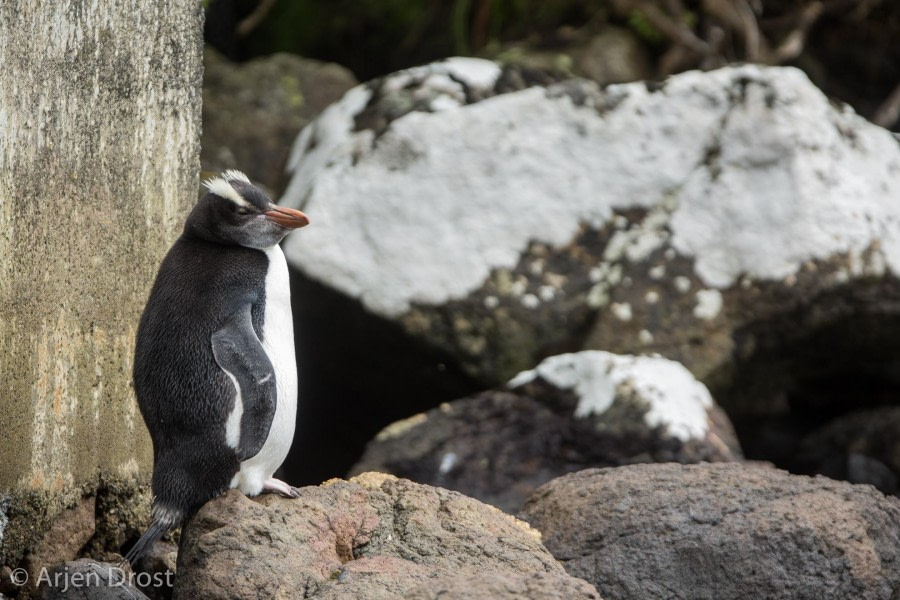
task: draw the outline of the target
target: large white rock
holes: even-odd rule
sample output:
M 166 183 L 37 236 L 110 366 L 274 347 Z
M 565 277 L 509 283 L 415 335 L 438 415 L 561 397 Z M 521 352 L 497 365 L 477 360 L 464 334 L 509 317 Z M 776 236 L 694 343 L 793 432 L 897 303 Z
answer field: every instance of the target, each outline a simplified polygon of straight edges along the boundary
M 389 317 L 405 313 L 412 303 L 435 305 L 467 296 L 483 284 L 493 269 L 514 267 L 532 240 L 557 247 L 573 240 L 583 223 L 599 229 L 618 211 L 636 207 L 659 212 L 658 227 L 621 237 L 619 250 L 635 261 L 665 243 L 693 261 L 697 277 L 709 288 L 727 289 L 740 277 L 772 281 L 793 275 L 807 262 L 840 254 L 861 257 L 857 268 L 900 273 L 900 147 L 890 133 L 863 120 L 848 108 L 834 106 L 798 69 L 745 66 L 678 75 L 653 89 L 641 83 L 611 86 L 601 91 L 584 82 L 491 95 L 501 70 L 491 62 L 456 59 L 394 74 L 376 88 L 356 87 L 300 134 L 288 167 L 295 173 L 281 203 L 308 211 L 316 226 L 286 241 L 287 260 L 307 275 L 360 300 L 371 311 Z M 360 118 L 376 92 L 383 96 L 416 82 L 425 101 L 374 131 L 360 125 Z M 706 294 L 700 317 L 707 318 L 716 297 Z

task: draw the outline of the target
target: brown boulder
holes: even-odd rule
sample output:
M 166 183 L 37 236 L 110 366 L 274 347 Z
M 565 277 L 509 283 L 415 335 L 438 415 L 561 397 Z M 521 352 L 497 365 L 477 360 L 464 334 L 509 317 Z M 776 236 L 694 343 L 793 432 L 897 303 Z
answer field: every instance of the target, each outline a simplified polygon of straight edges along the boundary
M 475 577 L 459 576 L 442 579 L 422 585 L 403 595 L 404 600 L 463 600 L 478 599 L 503 600 L 582 600 L 601 599 L 593 586 L 582 580 L 564 575 L 543 573 L 523 574 L 497 573 L 486 573 Z
M 676 465 L 667 464 L 588 470 L 556 479 L 539 489 L 523 508 L 522 517 L 543 532 L 546 547 L 563 563 L 570 574 L 591 581 L 603 595 L 620 600 L 670 598 L 720 599 L 753 598 L 814 598 L 895 599 L 900 589 L 900 502 L 869 487 L 815 477 L 797 476 L 773 469 L 750 468 L 735 464 Z
M 41 573 L 62 563 L 75 560 L 83 546 L 91 539 L 95 531 L 95 517 L 96 499 L 93 495 L 84 498 L 74 507 L 63 511 L 55 520 L 42 539 L 26 556 L 25 565 L 32 588 L 36 586 Z
M 205 506 L 184 530 L 174 597 L 184 599 L 294 598 L 395 598 L 417 587 L 450 577 L 478 578 L 484 575 L 532 575 L 538 572 L 565 579 L 565 572 L 540 543 L 537 531 L 496 509 L 451 491 L 421 485 L 380 474 L 366 474 L 348 481 L 331 481 L 319 487 L 302 488 L 300 498 L 290 500 L 269 494 L 252 500 L 234 490 Z

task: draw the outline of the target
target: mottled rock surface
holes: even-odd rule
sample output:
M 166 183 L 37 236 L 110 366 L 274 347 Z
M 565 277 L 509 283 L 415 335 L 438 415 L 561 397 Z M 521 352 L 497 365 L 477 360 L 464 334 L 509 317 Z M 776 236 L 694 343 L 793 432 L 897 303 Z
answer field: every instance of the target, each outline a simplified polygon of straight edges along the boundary
M 44 535 L 42 540 L 31 549 L 26 558 L 25 564 L 32 584 L 36 583 L 42 570 L 46 570 L 77 559 L 80 551 L 95 533 L 95 521 L 96 499 L 93 495 L 81 500 L 76 506 L 61 513 Z
M 565 571 L 540 544 L 538 533 L 523 523 L 491 507 L 451 491 L 421 485 L 380 474 L 366 474 L 349 481 L 331 481 L 319 487 L 302 488 L 300 498 L 291 501 L 271 494 L 252 500 L 235 491 L 207 504 L 184 530 L 180 553 L 175 598 L 238 599 L 251 597 L 360 598 L 395 598 L 414 589 L 433 590 L 432 584 L 451 577 L 469 577 L 476 581 L 486 581 L 483 576 L 531 576 L 540 572 L 561 581 Z M 591 590 L 579 582 L 569 582 L 571 589 Z
M 99 562 L 88 559 L 81 559 L 58 565 L 43 572 L 37 590 L 36 598 L 40 600 L 148 600 L 148 597 L 133 585 L 133 574 L 126 566 L 124 570 L 115 564 Z
M 504 382 L 548 356 L 591 348 L 623 354 L 656 353 L 682 363 L 708 387 L 733 420 L 748 456 L 766 461 L 787 458 L 810 422 L 881 402 L 866 390 L 883 386 L 894 399 L 900 386 L 895 365 L 900 346 L 900 146 L 890 134 L 828 99 L 797 69 L 744 66 L 680 74 L 660 84 L 598 85 L 582 80 L 556 82 L 510 76 L 509 67 L 471 59 L 455 59 L 400 72 L 353 89 L 301 132 L 288 163 L 294 175 L 282 201 L 310 213 L 316 224 L 305 237 L 288 240 L 285 250 L 296 277 L 295 310 L 303 353 L 311 358 L 308 399 L 328 395 L 344 408 L 341 418 L 330 423 L 331 399 L 306 421 L 317 425 L 315 448 L 324 447 L 376 407 L 406 407 L 400 419 Z M 419 355 L 394 361 L 381 343 L 385 333 Z M 359 423 L 360 431 L 372 435 L 396 416 Z
M 544 543 L 570 574 L 589 580 L 606 598 L 649 600 L 667 598 L 718 599 L 756 598 L 803 599 L 836 598 L 895 599 L 900 587 L 900 500 L 883 495 L 872 487 L 794 475 L 772 469 L 750 468 L 734 464 L 682 465 L 634 465 L 613 469 L 588 470 L 558 478 L 534 492 L 520 515 L 542 531 Z
M 282 201 L 318 216 L 316 230 L 286 242 L 287 257 L 300 272 L 355 299 L 369 311 L 401 326 L 409 335 L 444 349 L 466 373 L 488 385 L 497 385 L 547 355 L 588 347 L 627 353 L 654 351 L 681 362 L 702 379 L 728 372 L 738 354 L 752 354 L 760 341 L 744 329 L 784 317 L 813 302 L 821 308 L 802 325 L 813 330 L 829 318 L 847 316 L 847 304 L 896 318 L 896 274 L 900 266 L 900 149 L 890 133 L 829 102 L 799 70 L 748 66 L 678 75 L 659 85 L 625 84 L 601 88 L 582 80 L 510 90 L 503 85 L 506 71 L 492 62 L 456 59 L 401 72 L 352 90 L 300 134 L 289 162 L 294 175 Z
M 584 79 L 556 82 L 510 76 L 509 67 L 472 59 L 455 59 L 400 72 L 353 89 L 300 133 L 288 163 L 294 174 L 281 201 L 308 212 L 316 223 L 306 235 L 287 240 L 285 250 L 296 280 L 295 306 L 303 353 L 311 358 L 308 398 L 335 396 L 313 416 L 321 445 L 338 438 L 360 414 L 374 427 L 373 407 L 406 407 L 401 418 L 503 383 L 548 356 L 592 348 L 626 355 L 656 353 L 679 362 L 705 383 L 734 421 L 748 457 L 778 461 L 808 429 L 791 427 L 880 402 L 865 390 L 882 385 L 894 399 L 900 386 L 894 357 L 900 355 L 900 148 L 893 136 L 825 97 L 798 69 L 741 66 L 677 75 L 659 84 L 634 83 L 601 87 Z M 373 332 L 390 332 L 399 347 L 415 348 L 422 359 L 393 361 Z M 783 425 L 788 444 L 754 443 Z M 430 374 L 432 385 L 410 385 L 410 375 Z M 343 406 L 340 420 L 328 421 L 333 403 Z
M 458 576 L 441 579 L 425 584 L 405 593 L 402 597 L 406 600 L 517 600 L 601 600 L 595 588 L 583 580 L 564 575 L 543 573 L 521 574 L 498 573 L 498 574 L 485 573 L 474 576 Z
M 740 460 L 741 452 L 728 419 L 714 403 L 708 391 L 682 365 L 663 358 L 620 356 L 596 350 L 546 358 L 536 369 L 519 374 L 505 386 L 444 405 L 387 427 L 371 442 L 351 473 L 378 471 L 456 490 L 514 514 L 537 486 L 563 474 L 588 468 L 648 462 L 692 462 Z
M 3 545 L 4 533 L 9 521 L 7 514 L 12 500 L 7 496 L 0 496 L 0 545 Z
M 350 71 L 336 64 L 307 59 L 285 53 L 277 53 L 236 65 L 208 47 L 204 54 L 203 109 L 203 129 L 201 141 L 201 164 L 204 171 L 217 172 L 238 167 L 254 180 L 274 191 L 280 191 L 285 186 L 284 167 L 292 142 L 302 127 L 357 83 Z

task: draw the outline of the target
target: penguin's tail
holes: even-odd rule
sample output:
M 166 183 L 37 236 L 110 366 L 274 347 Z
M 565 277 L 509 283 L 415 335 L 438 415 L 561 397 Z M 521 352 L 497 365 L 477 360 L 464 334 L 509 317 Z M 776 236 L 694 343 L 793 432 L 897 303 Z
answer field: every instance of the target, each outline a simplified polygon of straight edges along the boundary
M 171 510 L 162 509 L 158 510 L 159 507 L 154 507 L 153 515 L 153 519 L 150 526 L 147 530 L 127 553 L 122 564 L 126 562 L 133 566 L 145 554 L 152 544 L 160 539 L 166 532 L 175 527 L 183 520 L 181 515 Z

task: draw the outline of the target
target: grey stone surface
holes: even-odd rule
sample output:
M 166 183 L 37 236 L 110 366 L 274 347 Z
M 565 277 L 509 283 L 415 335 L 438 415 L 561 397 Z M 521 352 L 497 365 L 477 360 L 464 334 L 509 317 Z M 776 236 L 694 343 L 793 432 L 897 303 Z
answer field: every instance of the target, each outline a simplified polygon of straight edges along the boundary
M 783 471 L 730 464 L 682 465 L 669 464 L 632 466 L 585 471 L 561 477 L 536 490 L 520 515 L 543 533 L 543 542 L 569 573 L 593 583 L 604 597 L 649 600 L 667 598 L 717 599 L 758 598 L 787 599 L 851 598 L 893 600 L 900 589 L 900 499 L 887 497 L 871 487 L 789 474 Z
M 136 325 L 159 262 L 179 231 L 197 192 L 201 88 L 202 8 L 198 3 L 167 1 L 150 3 L 106 2 L 4 2 L 0 4 L 0 217 L 0 410 L 2 416 L 0 492 L 13 498 L 0 555 L 1 564 L 15 565 L 29 546 L 40 539 L 57 514 L 97 487 L 99 474 L 134 481 L 148 479 L 153 450 L 138 413 L 130 380 Z
M 252 500 L 235 491 L 207 504 L 186 527 L 181 544 L 175 593 L 176 599 L 239 599 L 256 597 L 363 598 L 374 600 L 400 597 L 414 589 L 450 577 L 466 577 L 477 580 L 486 576 L 518 576 L 542 573 L 574 589 L 590 589 L 582 583 L 569 581 L 564 571 L 540 543 L 538 533 L 513 517 L 457 493 L 371 472 L 348 481 L 333 480 L 318 487 L 302 487 L 299 499 L 286 499 L 269 494 Z

